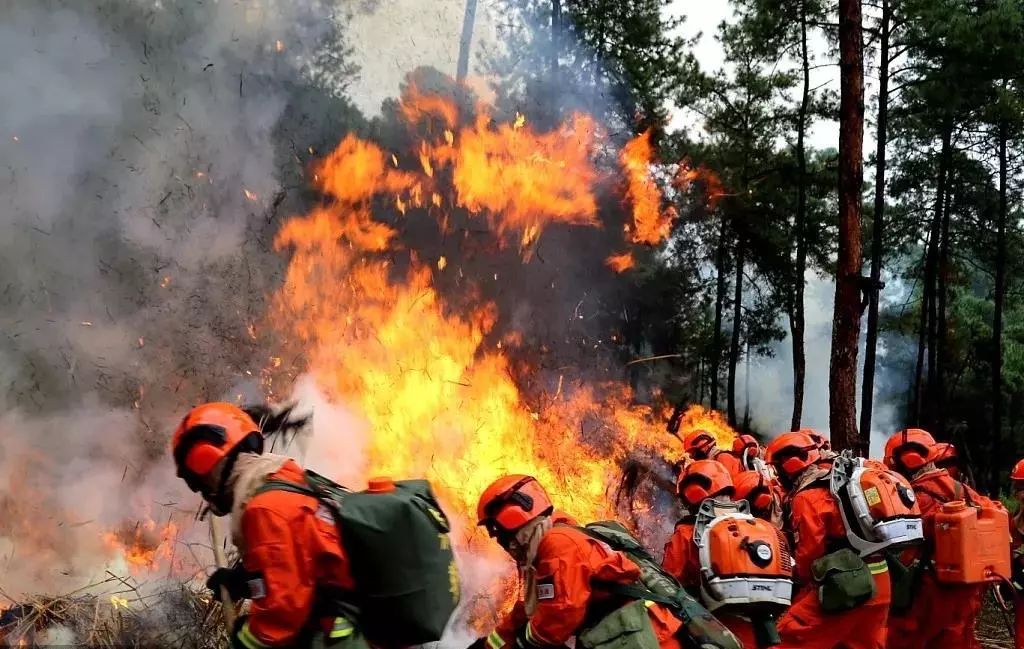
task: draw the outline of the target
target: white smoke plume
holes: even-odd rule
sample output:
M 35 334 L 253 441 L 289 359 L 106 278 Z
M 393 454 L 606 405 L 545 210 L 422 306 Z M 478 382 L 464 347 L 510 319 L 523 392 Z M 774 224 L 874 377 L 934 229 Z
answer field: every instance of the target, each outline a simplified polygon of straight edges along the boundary
M 802 425 L 827 433 L 829 429 L 829 372 L 835 283 L 831 278 L 824 278 L 808 270 L 805 297 L 805 340 L 806 370 Z M 772 437 L 790 429 L 793 394 L 792 342 L 788 337 L 772 346 L 773 357 L 751 357 L 749 365 L 749 381 L 746 364 L 739 370 L 737 380 L 737 397 L 740 414 L 749 405 L 752 427 Z M 902 344 L 898 340 L 884 335 L 880 337 L 876 363 L 876 385 L 872 421 L 871 454 L 880 457 L 887 436 L 900 427 L 901 408 L 885 387 L 906 379 L 886 362 L 890 346 Z M 882 293 L 881 310 L 904 299 L 904 289 L 895 284 L 890 290 Z M 858 357 L 858 410 L 864 359 L 865 317 L 861 330 L 861 345 Z M 788 332 L 788 320 L 779 323 Z

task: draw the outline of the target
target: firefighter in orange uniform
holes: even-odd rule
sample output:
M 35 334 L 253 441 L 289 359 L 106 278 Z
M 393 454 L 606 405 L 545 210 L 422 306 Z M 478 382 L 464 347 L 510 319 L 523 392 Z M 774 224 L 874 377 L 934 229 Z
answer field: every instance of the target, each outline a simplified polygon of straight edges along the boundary
M 696 510 L 706 498 L 731 498 L 734 493 L 732 478 L 725 466 L 714 460 L 698 460 L 686 466 L 677 480 L 677 494 L 688 513 L 676 525 L 673 535 L 665 547 L 663 569 L 673 576 L 695 597 L 700 598 L 700 561 L 694 539 Z M 746 648 L 756 649 L 758 645 L 750 621 L 735 616 L 717 615 L 720 621 L 736 635 Z
M 523 598 L 498 628 L 472 645 L 473 649 L 500 649 L 507 646 L 517 649 L 535 649 L 561 646 L 612 612 L 630 601 L 599 588 L 598 583 L 634 584 L 640 576 L 640 570 L 631 560 L 581 531 L 570 517 L 556 510 L 544 489 L 532 476 L 511 475 L 499 479 L 490 485 L 481 496 L 478 508 L 479 521 L 518 564 L 523 580 Z M 667 608 L 653 603 L 647 610 L 654 633 L 662 649 L 679 649 L 681 645 L 676 637 L 683 623 Z
M 812 564 L 829 554 L 849 546 L 839 504 L 830 492 L 829 481 L 832 468 L 830 454 L 821 452 L 820 442 L 804 431 L 785 433 L 775 438 L 767 447 L 767 460 L 776 470 L 780 480 L 789 491 L 787 528 L 792 535 L 795 558 L 795 574 L 799 587 L 792 606 L 779 621 L 778 629 L 783 641 L 781 647 L 797 649 L 884 649 L 886 642 L 886 632 L 891 593 L 889 577 L 884 557 L 870 557 L 865 560 L 875 582 L 875 596 L 854 608 L 840 612 L 825 612 L 820 605 L 818 591 L 812 577 Z
M 1011 528 L 1013 568 L 1013 580 L 1016 592 L 1015 603 L 1015 647 L 1024 647 L 1024 458 L 1014 466 L 1010 476 L 1012 494 L 1018 505 L 1017 511 L 1011 520 Z
M 724 465 L 730 474 L 734 476 L 744 470 L 739 457 L 731 452 L 718 448 L 714 437 L 707 431 L 697 429 L 687 435 L 684 439 L 684 449 L 691 460 L 715 460 Z
M 904 551 L 901 557 L 902 562 L 921 571 L 919 585 L 913 594 L 910 610 L 890 615 L 889 649 L 980 649 L 974 630 L 986 586 L 943 584 L 939 583 L 930 564 L 934 552 L 935 516 L 942 504 L 957 500 L 979 505 L 992 502 L 935 465 L 936 443 L 931 434 L 921 429 L 906 429 L 892 435 L 886 443 L 884 461 L 889 468 L 898 472 L 910 481 L 922 514 L 925 544 Z
M 317 642 L 320 646 L 353 648 L 367 646 L 352 621 L 340 611 L 328 611 L 316 595 L 326 590 L 350 591 L 355 588 L 336 525 L 330 515 L 323 515 L 317 498 L 279 490 L 255 493 L 268 480 L 273 479 L 303 484 L 304 472 L 291 458 L 263 453 L 263 437 L 255 421 L 237 406 L 227 403 L 208 403 L 190 410 L 174 433 L 172 443 L 177 472 L 193 492 L 199 492 L 216 516 L 231 514 L 232 539 L 241 552 L 242 566 L 235 568 L 219 568 L 206 583 L 216 593 L 225 587 L 234 599 L 251 598 L 249 614 L 240 618 L 230 640 L 233 649 L 265 649 L 308 645 Z
M 933 453 L 934 457 L 934 463 L 938 468 L 943 469 L 955 480 L 960 481 L 960 469 L 959 456 L 956 448 L 953 444 L 944 442 L 935 444 Z
M 746 500 L 750 506 L 750 513 L 755 516 L 771 523 L 777 527 L 782 528 L 783 524 L 782 515 L 782 502 L 785 496 L 784 492 L 776 482 L 769 480 L 761 471 L 744 471 L 734 480 L 735 492 L 734 499 L 739 500 Z

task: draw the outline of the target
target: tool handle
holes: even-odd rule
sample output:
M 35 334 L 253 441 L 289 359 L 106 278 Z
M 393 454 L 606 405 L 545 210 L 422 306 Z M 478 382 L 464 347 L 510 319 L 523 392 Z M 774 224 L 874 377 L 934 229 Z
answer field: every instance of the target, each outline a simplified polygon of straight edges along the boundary
M 218 568 L 223 568 L 227 567 L 223 546 L 223 540 L 218 522 L 220 520 L 215 516 L 210 516 L 210 528 L 212 544 L 215 562 Z M 229 634 L 233 633 L 236 617 L 236 611 L 235 606 L 225 586 L 221 586 L 219 591 L 225 625 Z

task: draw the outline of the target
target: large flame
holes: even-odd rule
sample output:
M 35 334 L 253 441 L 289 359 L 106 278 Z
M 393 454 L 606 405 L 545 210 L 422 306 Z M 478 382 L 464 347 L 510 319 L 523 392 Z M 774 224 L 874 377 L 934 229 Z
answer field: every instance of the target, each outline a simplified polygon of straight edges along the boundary
M 648 130 L 626 143 L 620 154 L 620 161 L 626 176 L 627 185 L 626 192 L 632 206 L 632 225 L 630 229 L 631 240 L 635 243 L 654 245 L 661 243 L 668 237 L 675 215 L 674 211 L 661 208 L 662 195 L 652 175 L 653 149 L 651 141 L 651 131 Z
M 435 287 L 434 278 L 450 262 L 422 263 L 412 254 L 400 273 L 392 262 L 397 230 L 380 218 L 380 205 L 402 212 L 418 206 L 444 226 L 456 207 L 485 218 L 499 240 L 526 248 L 550 222 L 596 226 L 595 186 L 599 178 L 592 161 L 595 128 L 591 119 L 577 114 L 551 132 L 535 132 L 520 115 L 511 123 L 496 124 L 484 108 L 468 126 L 458 126 L 459 111 L 448 99 L 410 89 L 400 106 L 411 132 L 428 134 L 410 151 L 386 153 L 378 145 L 349 136 L 315 170 L 320 188 L 332 199 L 309 214 L 288 220 L 274 245 L 292 252 L 283 288 L 275 296 L 274 326 L 307 355 L 309 371 L 332 401 L 348 405 L 366 419 L 371 429 L 368 471 L 399 476 L 429 476 L 453 511 L 472 529 L 477 497 L 491 481 L 505 473 L 534 474 L 552 493 L 558 505 L 584 520 L 611 515 L 609 487 L 619 475 L 618 462 L 639 446 L 673 457 L 681 450 L 649 409 L 630 405 L 633 396 L 624 384 L 588 385 L 573 376 L 559 376 L 544 399 L 522 393 L 514 377 L 524 370 L 507 355 L 509 347 L 492 341 L 498 314 L 493 303 L 478 298 L 455 313 Z M 454 206 L 423 199 L 429 194 L 454 195 Z M 398 169 L 398 160 L 417 160 L 411 169 Z

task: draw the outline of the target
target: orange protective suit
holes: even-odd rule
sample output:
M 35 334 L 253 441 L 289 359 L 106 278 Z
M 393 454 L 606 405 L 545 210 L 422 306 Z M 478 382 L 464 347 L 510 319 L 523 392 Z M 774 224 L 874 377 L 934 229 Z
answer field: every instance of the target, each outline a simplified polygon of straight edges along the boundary
M 512 644 L 518 634 L 523 634 L 528 643 L 535 646 L 560 646 L 628 601 L 594 587 L 595 580 L 632 585 L 639 577 L 640 570 L 629 558 L 577 529 L 574 520 L 557 511 L 553 516 L 555 526 L 545 534 L 539 545 L 535 562 L 537 589 L 537 604 L 533 615 L 527 619 L 523 606 L 517 606 L 487 639 L 488 646 L 495 649 Z M 648 608 L 652 624 L 662 649 L 681 649 L 676 635 L 683 623 L 667 608 L 654 604 Z
M 335 618 L 311 620 L 316 590 L 325 587 L 350 590 L 355 588 L 347 560 L 343 552 L 338 529 L 328 511 L 319 513 L 320 502 L 311 496 L 276 490 L 257 494 L 246 504 L 241 521 L 243 565 L 247 571 L 258 574 L 262 582 L 261 593 L 254 593 L 246 626 L 239 634 L 240 641 L 251 649 L 290 645 L 312 625 L 318 625 L 326 632 L 330 632 Z M 270 478 L 299 483 L 304 483 L 303 470 L 290 459 Z
M 800 585 L 790 609 L 783 615 L 778 624 L 783 649 L 883 649 L 886 644 L 886 632 L 891 593 L 890 579 L 884 558 L 865 558 L 874 577 L 877 591 L 873 598 L 855 609 L 837 613 L 826 613 L 821 609 L 816 588 L 811 579 L 811 567 L 813 562 L 831 552 L 847 546 L 845 530 L 838 503 L 829 491 L 827 483 L 818 482 L 795 493 L 790 502 L 789 528 L 792 534 L 795 559 L 795 577 Z
M 981 649 L 974 631 L 986 585 L 952 585 L 939 583 L 932 570 L 927 570 L 923 575 L 911 609 L 903 614 L 890 616 L 888 649 Z M 908 565 L 923 554 L 932 555 L 933 549 L 935 515 L 943 503 L 964 499 L 977 504 L 992 502 L 968 486 L 957 482 L 943 469 L 934 468 L 918 474 L 911 481 L 922 513 L 925 544 L 906 551 L 901 560 Z
M 716 448 L 709 454 L 709 459 L 717 461 L 724 465 L 734 480 L 742 473 L 746 470 L 742 463 L 741 459 L 736 455 L 729 451 Z
M 693 523 L 684 521 L 678 523 L 671 538 L 666 545 L 663 561 L 663 569 L 676 578 L 684 588 L 699 599 L 700 579 L 700 564 L 698 551 L 693 539 L 695 527 Z M 754 649 L 758 647 L 753 629 L 750 621 L 733 615 L 715 615 L 718 619 L 739 638 L 745 648 Z

